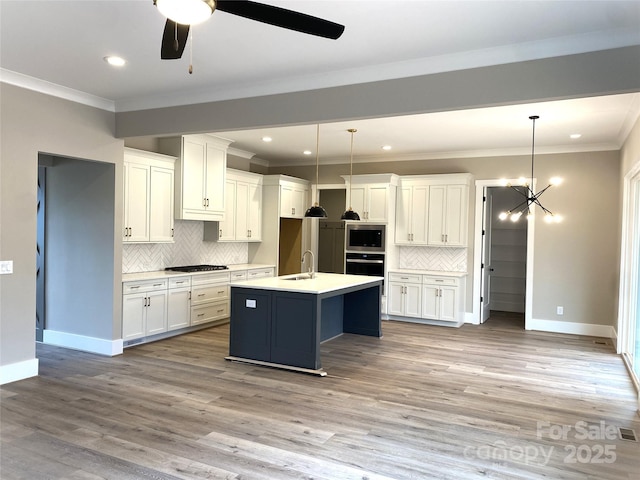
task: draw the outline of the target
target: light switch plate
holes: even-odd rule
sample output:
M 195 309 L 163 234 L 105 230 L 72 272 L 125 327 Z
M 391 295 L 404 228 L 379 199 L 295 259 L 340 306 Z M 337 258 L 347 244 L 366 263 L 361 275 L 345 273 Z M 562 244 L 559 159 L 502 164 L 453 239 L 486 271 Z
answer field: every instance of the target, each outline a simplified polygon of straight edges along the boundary
M 0 274 L 12 274 L 13 272 L 13 261 L 9 260 L 7 261 L 0 261 Z

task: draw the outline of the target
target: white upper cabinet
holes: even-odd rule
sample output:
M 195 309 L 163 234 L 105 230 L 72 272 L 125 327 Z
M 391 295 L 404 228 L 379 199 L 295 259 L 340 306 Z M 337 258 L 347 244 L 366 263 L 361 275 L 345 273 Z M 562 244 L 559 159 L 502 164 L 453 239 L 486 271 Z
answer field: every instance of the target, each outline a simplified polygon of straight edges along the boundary
M 213 221 L 224 220 L 225 212 L 226 160 L 228 146 L 232 141 L 208 135 L 188 135 L 182 137 L 180 161 L 176 171 L 176 206 L 175 217 L 179 219 Z
M 280 216 L 288 218 L 304 218 L 305 213 L 308 208 L 309 184 L 305 181 L 301 181 L 304 183 L 298 183 L 293 181 L 283 180 L 280 183 Z
M 219 242 L 230 241 L 257 242 L 262 241 L 262 190 L 263 176 L 258 174 L 236 170 L 228 169 L 226 175 L 226 186 L 225 219 L 216 223 L 205 223 L 204 239 L 208 241 L 214 240 Z
M 352 178 L 351 193 L 349 195 L 349 176 L 342 176 L 347 185 L 346 200 L 345 210 L 351 207 L 360 216 L 360 220 L 364 222 L 381 223 L 386 223 L 390 221 L 392 208 L 395 211 L 395 193 L 398 177 L 393 174 L 373 174 L 369 175 L 354 175 Z
M 452 185 L 430 185 L 429 190 L 428 229 L 428 244 L 434 246 L 454 246 L 459 247 L 466 246 L 467 240 L 468 208 L 468 185 L 456 184 Z
M 174 222 L 173 218 L 174 186 L 174 168 L 175 158 L 153 153 L 129 148 L 125 148 L 124 164 L 124 213 L 123 242 L 172 242 Z
M 427 228 L 428 206 L 429 186 L 417 184 L 405 186 L 401 183 L 402 186 L 398 187 L 397 193 L 395 243 L 402 245 L 427 245 Z
M 467 240 L 469 189 L 472 178 L 471 174 L 440 174 L 438 175 L 417 175 L 400 177 L 397 195 L 395 223 L 395 243 L 399 245 L 430 246 L 445 246 L 462 247 L 466 246 Z

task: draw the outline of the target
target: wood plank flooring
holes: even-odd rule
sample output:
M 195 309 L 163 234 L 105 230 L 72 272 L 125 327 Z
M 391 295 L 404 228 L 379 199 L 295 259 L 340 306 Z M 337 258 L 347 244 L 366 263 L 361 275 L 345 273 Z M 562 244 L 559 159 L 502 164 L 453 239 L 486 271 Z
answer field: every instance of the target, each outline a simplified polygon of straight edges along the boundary
M 38 344 L 41 376 L 6 385 L 0 389 L 0 479 L 43 479 L 430 479 L 640 479 L 640 443 L 621 439 L 616 427 L 630 428 L 640 435 L 636 395 L 621 358 L 616 355 L 611 340 L 524 331 L 520 318 L 496 313 L 482 326 L 463 325 L 460 329 L 383 321 L 383 339 L 345 335 L 322 345 L 324 378 L 225 361 L 228 350 L 228 325 L 127 349 L 122 356 L 111 358 Z

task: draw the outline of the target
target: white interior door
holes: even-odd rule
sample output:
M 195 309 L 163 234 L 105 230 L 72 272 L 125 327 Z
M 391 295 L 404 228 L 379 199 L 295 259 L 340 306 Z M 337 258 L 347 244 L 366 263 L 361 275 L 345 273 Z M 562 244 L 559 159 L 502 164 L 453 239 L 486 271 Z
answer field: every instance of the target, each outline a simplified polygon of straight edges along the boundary
M 492 188 L 488 187 L 484 187 L 483 216 L 482 256 L 481 297 L 481 317 L 480 322 L 483 323 L 489 318 L 491 306 L 491 291 L 490 287 L 491 281 L 491 222 L 493 210 Z

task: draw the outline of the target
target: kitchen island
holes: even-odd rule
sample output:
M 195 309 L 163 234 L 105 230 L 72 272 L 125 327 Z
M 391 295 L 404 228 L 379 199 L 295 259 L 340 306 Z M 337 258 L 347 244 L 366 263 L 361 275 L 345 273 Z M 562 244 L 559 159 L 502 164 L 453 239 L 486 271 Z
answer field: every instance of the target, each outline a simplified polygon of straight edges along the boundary
M 231 307 L 229 355 L 226 359 L 322 375 L 326 375 L 321 365 L 320 344 L 344 333 L 381 337 L 381 297 L 383 277 L 317 273 L 311 279 L 308 274 L 300 274 L 231 283 Z

